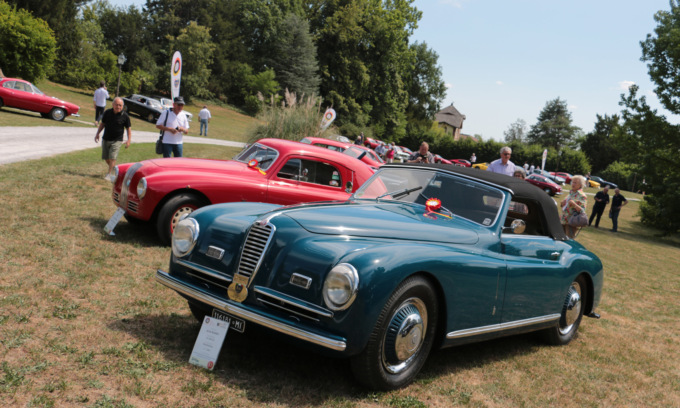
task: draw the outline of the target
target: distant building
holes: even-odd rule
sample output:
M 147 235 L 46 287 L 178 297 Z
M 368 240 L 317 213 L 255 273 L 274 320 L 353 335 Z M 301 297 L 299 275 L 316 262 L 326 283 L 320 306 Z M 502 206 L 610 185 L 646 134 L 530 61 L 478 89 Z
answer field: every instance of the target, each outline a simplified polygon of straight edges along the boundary
M 461 114 L 451 103 L 451 105 L 441 110 L 435 115 L 435 119 L 439 127 L 443 129 L 445 133 L 451 135 L 454 141 L 457 141 L 461 139 L 461 130 L 466 116 Z

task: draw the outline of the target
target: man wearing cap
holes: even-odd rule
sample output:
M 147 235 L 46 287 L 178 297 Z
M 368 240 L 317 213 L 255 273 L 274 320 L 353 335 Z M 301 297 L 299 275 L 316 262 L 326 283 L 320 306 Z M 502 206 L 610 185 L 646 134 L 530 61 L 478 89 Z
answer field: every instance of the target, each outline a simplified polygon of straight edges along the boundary
M 189 125 L 186 115 L 183 111 L 185 103 L 183 97 L 179 96 L 174 98 L 173 103 L 173 108 L 161 114 L 156 124 L 156 128 L 163 131 L 163 157 L 182 157 L 183 153 L 183 135 L 188 133 Z

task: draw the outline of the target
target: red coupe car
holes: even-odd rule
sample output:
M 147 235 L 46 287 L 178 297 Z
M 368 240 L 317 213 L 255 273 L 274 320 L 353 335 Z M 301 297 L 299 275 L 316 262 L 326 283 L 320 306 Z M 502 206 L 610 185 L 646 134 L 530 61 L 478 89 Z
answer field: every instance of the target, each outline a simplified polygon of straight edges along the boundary
M 435 159 L 435 163 L 439 163 L 452 165 L 453 163 L 453 162 L 449 160 L 444 158 L 438 154 L 436 154 L 434 155 Z
M 454 165 L 462 167 L 471 167 L 472 165 L 473 164 L 469 161 L 464 159 L 453 159 L 451 160 Z
M 63 121 L 65 117 L 69 115 L 78 116 L 79 106 L 59 99 L 54 97 L 47 96 L 31 83 L 22 79 L 10 78 L 0 78 L 0 109 L 4 106 L 25 110 L 37 112 L 43 117 L 59 121 Z
M 286 205 L 314 201 L 345 200 L 373 175 L 373 171 L 362 162 L 347 155 L 327 149 L 302 144 L 298 142 L 278 139 L 263 139 L 244 148 L 233 160 L 216 160 L 181 158 L 162 158 L 118 165 L 115 170 L 112 195 L 113 201 L 124 213 L 129 222 L 148 221 L 155 225 L 159 237 L 164 244 L 169 244 L 174 227 L 186 215 L 201 207 L 211 204 L 229 202 L 262 202 Z
M 565 183 L 567 184 L 571 184 L 571 178 L 573 177 L 570 173 L 562 172 L 550 172 L 551 175 L 561 177 L 565 179 Z
M 530 183 L 544 190 L 548 194 L 553 196 L 557 194 L 561 193 L 562 190 L 560 186 L 548 178 L 544 176 L 537 174 L 531 174 L 524 179 Z

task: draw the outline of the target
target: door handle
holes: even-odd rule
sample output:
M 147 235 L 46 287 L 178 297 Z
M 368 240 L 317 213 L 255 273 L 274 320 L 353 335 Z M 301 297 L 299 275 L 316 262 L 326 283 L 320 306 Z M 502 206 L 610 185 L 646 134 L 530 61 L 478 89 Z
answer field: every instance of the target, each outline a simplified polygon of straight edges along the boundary
M 551 253 L 551 259 L 556 260 L 558 260 L 560 257 L 561 253 L 559 252 L 555 252 Z

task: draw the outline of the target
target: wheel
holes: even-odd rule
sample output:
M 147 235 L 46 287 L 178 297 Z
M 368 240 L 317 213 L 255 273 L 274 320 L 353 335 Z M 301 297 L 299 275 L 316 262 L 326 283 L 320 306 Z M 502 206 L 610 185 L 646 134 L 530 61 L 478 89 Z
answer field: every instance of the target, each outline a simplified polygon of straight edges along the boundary
M 547 187 L 543 190 L 550 195 L 551 195 L 551 189 Z
M 165 245 L 169 245 L 171 241 L 172 232 L 179 221 L 195 210 L 205 205 L 204 201 L 192 194 L 181 194 L 170 199 L 162 208 L 159 213 L 157 220 L 157 231 L 161 242 Z
M 147 120 L 150 122 L 155 122 L 155 118 L 153 113 L 149 113 L 147 116 Z
M 66 113 L 64 109 L 60 108 L 53 108 L 49 114 L 50 118 L 56 121 L 63 121 L 66 115 Z
M 360 354 L 352 358 L 351 364 L 354 375 L 359 382 L 372 389 L 391 390 L 405 386 L 413 380 L 422 367 L 433 345 L 438 316 L 437 296 L 434 289 L 426 279 L 416 276 L 403 281 L 392 294 L 384 307 L 370 336 L 367 346 Z
M 587 286 L 584 276 L 580 276 L 573 281 L 568 289 L 561 315 L 557 326 L 544 330 L 544 337 L 549 344 L 556 345 L 563 345 L 567 344 L 575 337 L 584 313 L 585 304 L 587 297 Z

